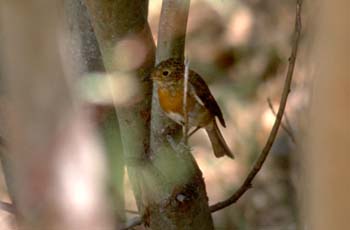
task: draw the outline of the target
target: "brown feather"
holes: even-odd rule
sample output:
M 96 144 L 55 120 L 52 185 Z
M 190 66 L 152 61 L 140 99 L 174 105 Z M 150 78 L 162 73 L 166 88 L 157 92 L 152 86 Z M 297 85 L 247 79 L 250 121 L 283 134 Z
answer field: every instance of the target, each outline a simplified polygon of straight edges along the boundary
M 227 145 L 217 125 L 215 120 L 212 120 L 212 122 L 208 124 L 205 128 L 210 140 L 213 150 L 214 153 L 217 158 L 225 156 L 225 155 L 233 159 L 234 159 L 234 156 Z
M 189 81 L 194 88 L 196 93 L 201 100 L 204 104 L 207 109 L 213 114 L 211 115 L 217 116 L 219 120 L 223 127 L 226 127 L 222 112 L 215 99 L 212 95 L 207 85 L 200 75 L 195 72 L 191 70 L 190 69 Z

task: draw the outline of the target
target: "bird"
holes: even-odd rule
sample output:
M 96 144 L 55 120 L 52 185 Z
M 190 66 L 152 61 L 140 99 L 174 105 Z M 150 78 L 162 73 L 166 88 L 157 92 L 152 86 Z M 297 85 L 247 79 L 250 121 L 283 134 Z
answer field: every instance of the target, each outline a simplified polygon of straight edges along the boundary
M 222 112 L 218 104 L 210 91 L 208 86 L 201 76 L 190 68 L 188 71 L 187 99 L 186 108 L 188 127 L 194 129 L 189 136 L 201 128 L 204 128 L 210 140 L 214 154 L 217 158 L 227 156 L 233 159 L 235 158 L 225 141 L 216 121 L 216 117 L 222 126 L 226 127 Z M 157 91 L 160 107 L 170 119 L 183 126 L 185 125 L 184 108 L 184 78 L 185 66 L 181 60 L 176 58 L 170 58 L 157 64 L 151 73 L 151 78 L 157 85 Z

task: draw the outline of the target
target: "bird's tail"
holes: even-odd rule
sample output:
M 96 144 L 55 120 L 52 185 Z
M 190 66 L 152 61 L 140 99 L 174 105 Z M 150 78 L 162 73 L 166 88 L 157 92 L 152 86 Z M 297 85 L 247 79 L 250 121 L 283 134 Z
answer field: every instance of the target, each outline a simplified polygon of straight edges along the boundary
M 217 125 L 215 118 L 205 127 L 205 128 L 210 140 L 214 153 L 217 158 L 222 157 L 225 155 L 233 159 L 234 159 L 234 156 L 227 145 Z

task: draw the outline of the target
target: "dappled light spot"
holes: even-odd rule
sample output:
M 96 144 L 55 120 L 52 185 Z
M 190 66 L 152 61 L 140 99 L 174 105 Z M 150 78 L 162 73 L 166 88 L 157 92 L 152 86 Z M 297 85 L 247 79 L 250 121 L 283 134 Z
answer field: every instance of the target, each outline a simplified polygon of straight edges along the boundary
M 147 53 L 147 49 L 145 43 L 144 45 L 144 41 L 139 38 L 131 37 L 126 37 L 126 38 L 118 42 L 114 49 L 113 54 L 114 55 L 113 59 L 114 63 L 113 64 L 116 68 L 117 69 L 121 71 L 132 71 L 138 69 L 143 63 L 146 58 Z
M 270 108 L 267 108 L 263 113 L 262 118 L 261 116 L 262 121 L 262 125 L 265 130 L 270 130 L 272 127 L 275 121 L 276 117 L 273 113 Z M 274 105 L 274 108 L 278 108 L 278 105 Z
M 235 46 L 239 45 L 243 45 L 248 42 L 249 42 L 249 38 L 252 32 L 253 25 L 254 21 L 253 16 L 251 12 L 248 8 L 241 7 L 236 13 L 231 16 L 227 29 L 226 34 L 226 38 L 228 42 Z
M 96 73 L 89 74 L 85 77 L 81 79 L 78 86 L 82 99 L 88 103 L 106 105 L 125 106 L 130 105 L 139 101 L 142 99 L 139 95 L 139 84 L 137 80 L 135 75 L 121 72 L 115 72 L 110 74 Z

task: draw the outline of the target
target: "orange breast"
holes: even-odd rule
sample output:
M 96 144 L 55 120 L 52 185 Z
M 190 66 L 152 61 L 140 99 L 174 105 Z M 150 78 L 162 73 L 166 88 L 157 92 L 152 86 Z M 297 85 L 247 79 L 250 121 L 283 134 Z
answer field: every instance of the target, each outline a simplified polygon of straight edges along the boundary
M 160 105 L 165 112 L 170 113 L 170 112 L 182 114 L 183 106 L 182 107 L 183 101 L 183 94 L 182 90 L 180 90 L 173 88 L 170 89 L 158 87 L 158 93 L 160 104 Z
M 158 87 L 158 93 L 160 105 L 164 112 L 173 120 L 180 124 L 183 122 L 183 91 L 181 87 L 168 88 L 162 87 Z M 189 123 L 189 127 L 196 126 L 205 127 L 213 118 L 210 113 L 206 108 L 196 101 L 195 97 L 188 93 L 187 102 L 187 108 Z

